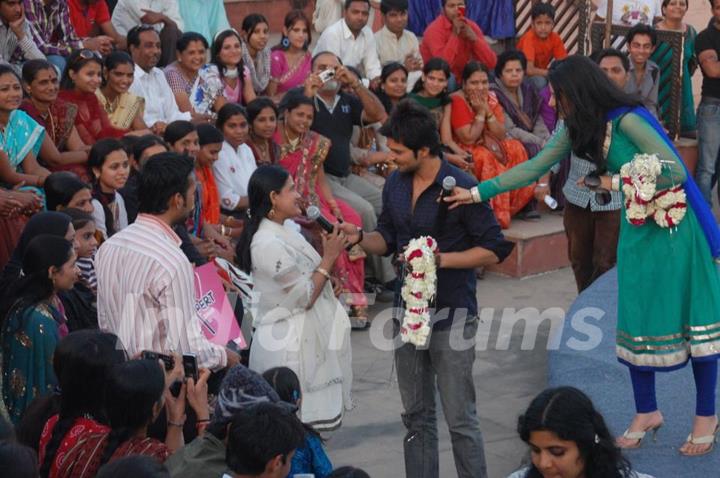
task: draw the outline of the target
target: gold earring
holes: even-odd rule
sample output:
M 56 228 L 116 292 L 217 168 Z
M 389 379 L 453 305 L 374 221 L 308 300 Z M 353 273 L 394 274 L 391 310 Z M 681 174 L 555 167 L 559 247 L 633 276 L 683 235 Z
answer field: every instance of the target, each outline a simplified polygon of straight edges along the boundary
M 276 212 L 273 207 L 269 213 L 269 218 L 271 219 L 275 217 L 276 213 Z

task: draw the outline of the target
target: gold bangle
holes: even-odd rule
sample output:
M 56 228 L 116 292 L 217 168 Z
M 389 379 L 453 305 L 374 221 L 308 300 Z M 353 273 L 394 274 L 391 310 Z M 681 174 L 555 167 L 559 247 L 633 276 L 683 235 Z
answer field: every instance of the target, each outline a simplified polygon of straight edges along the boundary
M 319 267 L 315 269 L 315 271 L 325 277 L 326 280 L 330 281 L 331 279 L 331 277 L 328 271 L 323 268 Z
M 220 227 L 220 232 L 222 236 L 226 236 L 226 230 L 225 226 L 221 224 Z
M 478 187 L 474 187 L 470 189 L 471 198 L 473 203 L 478 203 L 482 202 Z

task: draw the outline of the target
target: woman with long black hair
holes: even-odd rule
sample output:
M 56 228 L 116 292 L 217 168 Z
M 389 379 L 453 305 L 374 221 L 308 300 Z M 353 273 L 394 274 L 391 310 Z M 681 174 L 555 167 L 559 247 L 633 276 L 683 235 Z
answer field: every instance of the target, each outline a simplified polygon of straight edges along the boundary
M 81 330 L 70 334 L 59 343 L 53 358 L 53 370 L 58 379 L 59 394 L 38 407 L 31 416 L 25 415 L 18 429 L 18 435 L 24 443 L 38 448 L 41 470 L 40 474 L 43 478 L 56 476 L 59 458 L 63 456 L 75 445 L 81 432 L 99 432 L 108 430 L 104 407 L 104 394 L 111 367 L 126 360 L 126 355 L 118 339 L 114 334 L 95 330 Z M 36 432 L 40 422 L 41 434 Z
M 300 419 L 319 430 L 331 430 L 340 426 L 344 411 L 350 407 L 350 391 L 352 383 L 350 344 L 350 323 L 346 312 L 335 296 L 330 281 L 330 271 L 348 243 L 346 236 L 337 230 L 330 234 L 323 233 L 323 257 L 318 254 L 293 225 L 286 225 L 285 221 L 300 215 L 300 196 L 291 175 L 279 166 L 260 166 L 252 175 L 249 182 L 249 217 L 237 246 L 237 263 L 245 271 L 253 275 L 258 302 L 254 317 L 255 332 L 250 354 L 250 368 L 261 374 L 272 367 L 285 366 L 292 369 L 299 377 L 304 398 L 300 412 Z
M 696 412 L 691 434 L 679 452 L 693 457 L 712 451 L 718 425 L 715 408 L 720 340 L 720 280 L 713 258 L 720 256 L 720 231 L 711 212 L 662 127 L 636 100 L 619 90 L 590 59 L 575 55 L 555 64 L 548 75 L 559 112 L 565 123 L 534 158 L 469 190 L 458 188 L 448 201 L 462 204 L 487 200 L 501 193 L 533 183 L 571 151 L 595 163 L 596 171 L 582 180 L 601 196 L 611 190 L 621 190 L 622 183 L 633 192 L 624 195 L 626 219 L 621 220 L 617 257 L 618 295 L 618 318 L 616 344 L 618 360 L 629 367 L 637 412 L 628 429 L 617 441 L 622 448 L 638 448 L 647 432 L 656 432 L 664 422 L 655 398 L 655 371 L 669 371 L 684 367 L 691 359 L 697 391 Z M 636 197 L 654 200 L 659 197 L 648 193 L 646 183 L 627 173 L 617 173 L 638 154 L 656 155 L 660 162 L 655 187 L 660 196 L 683 189 L 687 198 L 673 204 L 687 208 L 684 216 L 671 222 L 669 208 L 665 215 L 636 215 L 640 207 Z
M 76 256 L 71 242 L 61 237 L 44 234 L 36 237 L 27 245 L 22 260 L 22 276 L 4 293 L 0 309 L 1 326 L 0 332 L 2 379 L 2 400 L 0 412 L 5 410 L 13 423 L 17 423 L 30 402 L 36 397 L 51 393 L 58 381 L 49 366 L 57 344 L 61 337 L 68 334 L 65 319 L 57 294 L 61 291 L 72 289 L 79 273 L 75 264 Z
M 128 218 L 123 197 L 119 190 L 125 186 L 130 174 L 130 163 L 122 144 L 118 139 L 106 138 L 95 143 L 91 149 L 88 161 L 88 165 L 94 177 L 92 196 L 93 214 L 97 228 L 102 234 L 104 240 L 128 226 Z
M 613 478 L 652 478 L 647 475 L 636 473 L 617 447 L 603 417 L 595 408 L 591 400 L 581 391 L 572 387 L 560 387 L 545 390 L 535 397 L 525 412 L 518 420 L 518 432 L 522 440 L 529 446 L 531 462 L 529 466 L 515 472 L 509 478 L 538 478 L 560 476 L 566 477 L 573 476 Z
M 64 455 L 58 469 L 58 477 L 93 478 L 103 465 L 126 456 L 135 455 L 149 456 L 162 463 L 175 451 L 183 445 L 183 423 L 185 419 L 186 390 L 192 390 L 193 399 L 188 402 L 194 408 L 200 422 L 207 423 L 209 416 L 206 381 L 211 372 L 204 369 L 196 385 L 191 377 L 187 384 L 183 384 L 177 398 L 169 392 L 168 387 L 176 378 L 182 378 L 182 365 L 178 359 L 174 368 L 167 376 L 158 361 L 142 360 L 131 360 L 114 366 L 110 371 L 105 392 L 105 409 L 111 429 L 98 432 L 83 433 L 75 446 Z M 167 431 L 165 443 L 147 436 L 148 427 L 158 418 L 164 407 L 167 414 Z

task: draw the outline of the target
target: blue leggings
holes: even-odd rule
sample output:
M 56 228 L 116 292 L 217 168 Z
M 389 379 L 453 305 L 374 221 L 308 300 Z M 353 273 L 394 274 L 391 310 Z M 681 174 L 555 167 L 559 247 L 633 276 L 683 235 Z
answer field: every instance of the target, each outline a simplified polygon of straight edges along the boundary
M 718 371 L 718 360 L 698 361 L 693 360 L 692 365 L 696 388 L 696 416 L 714 416 L 716 412 L 715 408 Z M 631 377 L 637 413 L 650 413 L 658 410 L 655 388 L 655 371 L 640 371 L 634 368 L 630 368 Z

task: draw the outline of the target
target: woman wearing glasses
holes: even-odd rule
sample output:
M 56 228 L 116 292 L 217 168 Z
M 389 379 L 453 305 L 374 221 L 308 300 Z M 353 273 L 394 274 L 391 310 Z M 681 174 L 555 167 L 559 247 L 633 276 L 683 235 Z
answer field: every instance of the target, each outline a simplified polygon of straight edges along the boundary
M 711 212 L 662 127 L 637 101 L 614 86 L 597 66 L 587 58 L 575 55 L 557 63 L 550 71 L 549 80 L 555 95 L 558 110 L 565 123 L 534 158 L 470 190 L 457 189 L 448 200 L 456 205 L 487 200 L 500 193 L 531 184 L 572 151 L 578 156 L 593 161 L 599 176 L 582 178 L 579 182 L 602 192 L 619 189 L 621 180 L 617 172 L 637 154 L 655 154 L 662 162 L 661 174 L 657 178 L 657 191 L 662 192 L 681 184 L 687 196 L 685 217 L 671 229 L 658 226 L 653 216 L 638 226 L 629 222 L 635 216 L 622 217 L 617 252 L 618 298 L 618 316 L 616 346 L 618 360 L 629 367 L 637 412 L 624 435 L 616 441 L 621 448 L 635 448 L 641 445 L 646 432 L 655 432 L 664 423 L 655 398 L 655 371 L 670 371 L 683 367 L 691 359 L 697 390 L 696 410 L 691 434 L 679 450 L 690 457 L 705 454 L 712 450 L 718 423 L 715 410 L 715 393 L 718 373 L 717 362 L 720 346 L 720 280 L 713 258 L 720 256 L 720 233 Z M 634 197 L 623 196 L 626 204 L 633 203 Z
M 74 51 L 68 58 L 67 66 L 61 80 L 59 97 L 63 100 L 76 105 L 78 109 L 75 121 L 75 125 L 83 142 L 89 146 L 101 139 L 110 137 L 119 138 L 126 134 L 128 130 L 116 128 L 111 123 L 107 113 L 102 107 L 96 93 L 102 82 L 102 71 L 103 65 L 99 56 L 90 50 L 84 49 Z

